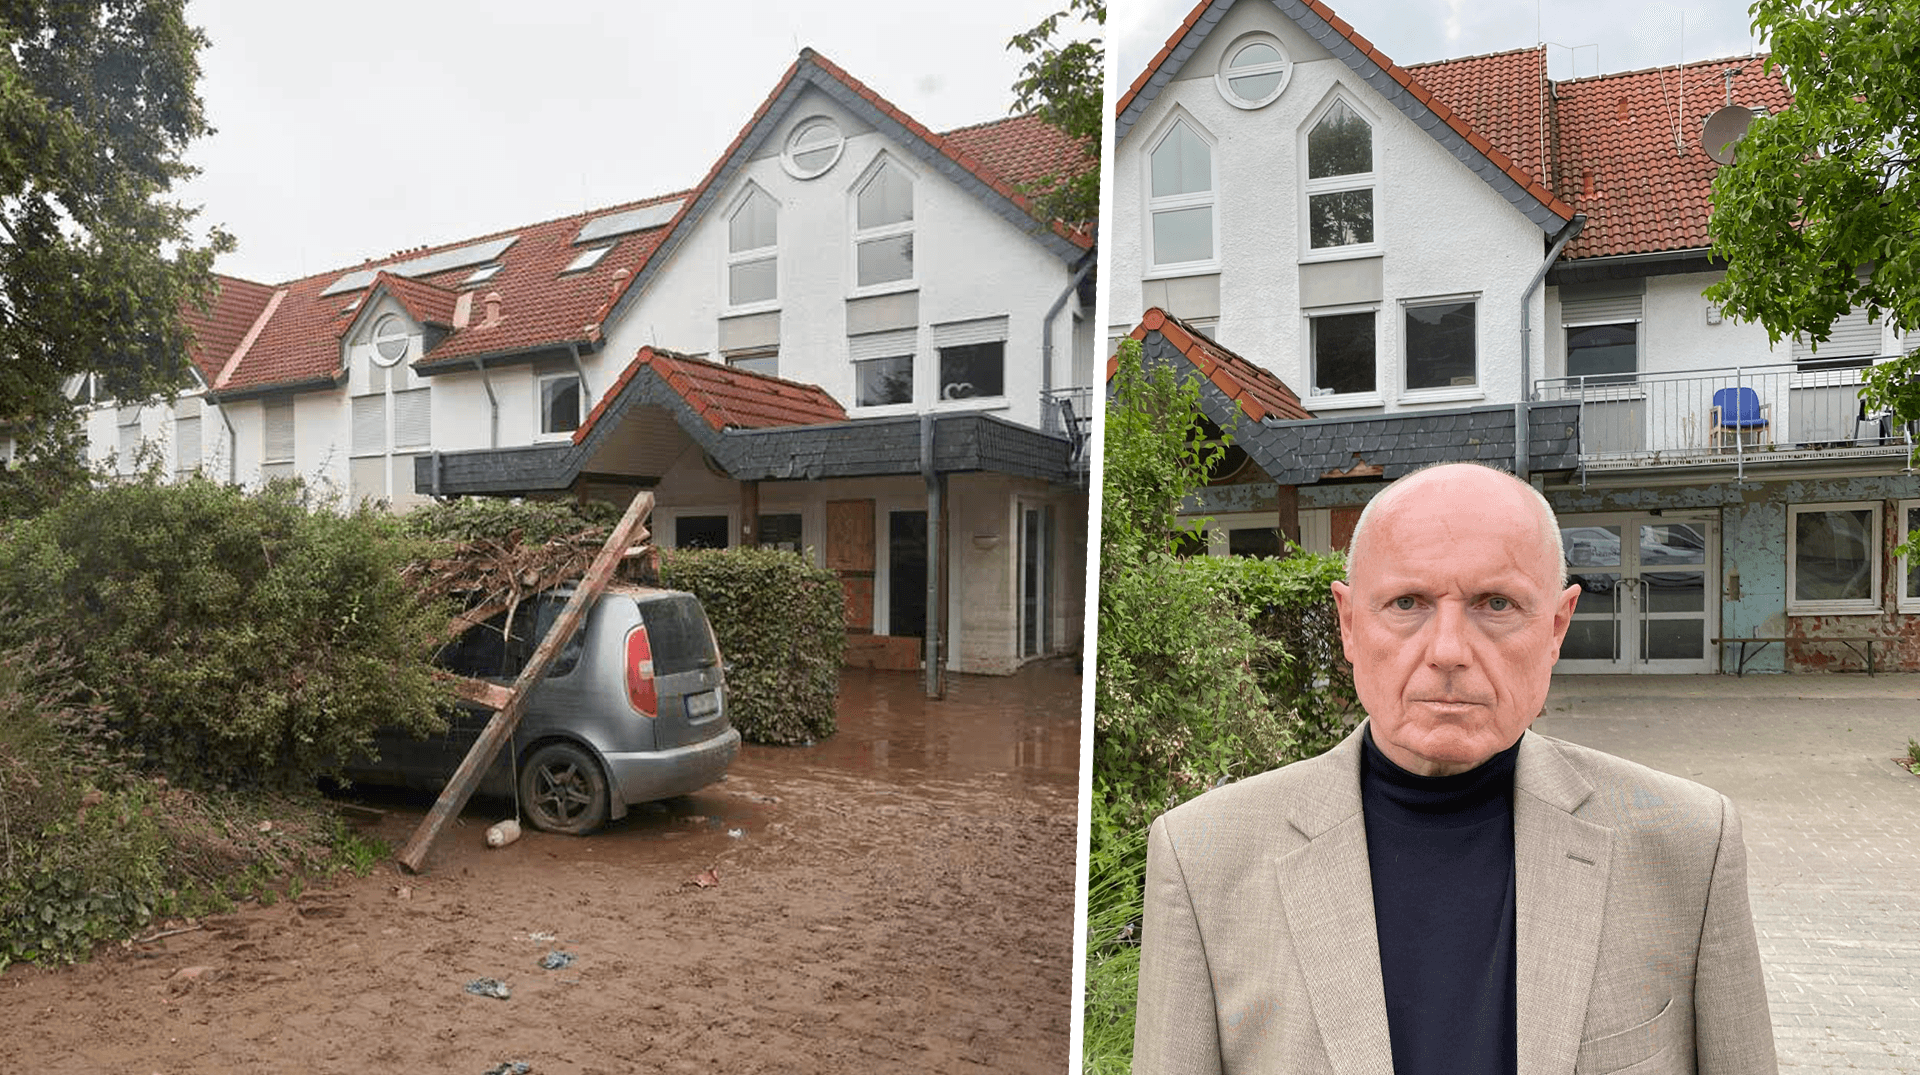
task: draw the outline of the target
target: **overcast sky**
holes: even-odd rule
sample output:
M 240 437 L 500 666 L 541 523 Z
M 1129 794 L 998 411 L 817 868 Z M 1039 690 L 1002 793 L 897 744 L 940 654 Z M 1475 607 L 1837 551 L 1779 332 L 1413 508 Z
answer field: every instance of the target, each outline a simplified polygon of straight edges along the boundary
M 262 282 L 279 282 L 424 244 L 446 242 L 694 185 L 740 130 L 803 46 L 811 46 L 935 131 L 1005 116 L 1022 56 L 1006 51 L 1007 40 L 1056 7 L 1056 0 L 980 0 L 938 4 L 832 0 L 728 0 L 700 3 L 553 0 L 543 3 L 336 0 L 325 4 L 262 3 L 258 0 L 189 0 L 188 16 L 212 41 L 202 55 L 201 95 L 216 134 L 193 145 L 188 157 L 204 174 L 176 191 L 184 202 L 204 206 L 200 223 L 224 225 L 240 242 L 215 268 Z
M 1327 0 L 1333 10 L 1396 62 L 1404 64 L 1530 47 L 1542 40 L 1566 47 L 1549 47 L 1549 76 L 1556 79 L 1673 64 L 1747 53 L 1750 47 L 1748 4 L 1742 0 L 1699 0 L 1683 3 L 1637 0 Z M 1127 88 L 1194 6 L 1193 0 L 1111 0 L 1110 31 L 1116 48 L 1120 86 Z

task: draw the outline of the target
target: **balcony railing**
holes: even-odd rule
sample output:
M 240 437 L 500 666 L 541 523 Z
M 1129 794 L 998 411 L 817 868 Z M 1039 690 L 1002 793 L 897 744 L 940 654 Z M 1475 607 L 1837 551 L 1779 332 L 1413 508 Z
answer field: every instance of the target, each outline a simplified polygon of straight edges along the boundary
M 1735 367 L 1660 373 L 1614 374 L 1546 379 L 1536 382 L 1535 400 L 1580 403 L 1580 456 L 1583 468 L 1606 469 L 1664 466 L 1732 465 L 1742 470 L 1747 462 L 1864 456 L 1905 458 L 1912 448 L 1912 430 L 1895 424 L 1889 415 L 1864 409 L 1859 396 L 1865 367 L 1888 358 Z
M 1042 431 L 1069 440 L 1074 446 L 1071 468 L 1075 476 L 1084 480 L 1089 473 L 1093 410 L 1093 390 L 1089 385 L 1042 391 L 1041 397 Z

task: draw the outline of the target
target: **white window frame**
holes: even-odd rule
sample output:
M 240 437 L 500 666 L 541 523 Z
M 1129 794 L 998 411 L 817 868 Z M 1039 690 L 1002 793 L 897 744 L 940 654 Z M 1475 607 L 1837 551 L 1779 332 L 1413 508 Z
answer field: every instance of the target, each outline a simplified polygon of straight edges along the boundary
M 665 528 L 653 531 L 653 542 L 663 548 L 677 548 L 677 529 L 679 520 L 683 517 L 725 517 L 727 521 L 728 549 L 743 544 L 740 531 L 741 523 L 737 506 L 701 506 L 695 505 L 663 513 L 666 519 Z
M 916 328 L 863 334 L 848 337 L 848 365 L 853 377 L 848 394 L 850 413 L 860 417 L 876 417 L 916 413 L 924 391 L 922 382 L 929 379 L 927 353 L 932 353 L 937 370 L 937 353 L 922 339 L 931 337 Z M 910 359 L 913 373 L 910 399 L 900 403 L 863 405 L 859 403 L 859 367 L 863 362 L 904 357 Z M 904 352 L 897 347 L 883 348 L 887 353 L 855 357 L 855 340 L 900 334 L 903 338 L 907 333 L 912 333 L 912 342 Z
M 578 428 L 585 423 L 586 416 L 584 380 L 579 372 L 571 370 L 536 375 L 534 384 L 533 403 L 535 408 L 534 423 L 534 437 L 536 441 L 554 441 L 571 439 Z M 578 414 L 574 429 L 557 431 L 546 431 L 546 387 L 548 383 L 565 379 L 575 380 L 580 387 L 576 398 L 578 402 Z
M 1480 292 L 1402 299 L 1399 304 L 1398 400 L 1403 403 L 1423 403 L 1450 402 L 1485 398 L 1485 375 L 1480 363 L 1481 351 L 1479 344 L 1481 321 L 1478 308 L 1482 297 Z M 1468 386 L 1450 386 L 1416 389 L 1408 387 L 1409 362 L 1410 358 L 1406 322 L 1409 311 L 1423 307 L 1452 305 L 1470 302 L 1475 308 L 1474 370 L 1475 384 Z
M 1006 409 L 1011 406 L 1008 380 L 1013 367 L 1009 346 L 1011 339 L 1011 317 L 1006 314 L 944 323 L 932 326 L 928 336 L 930 360 L 927 364 L 929 374 L 933 380 L 933 396 L 930 409 L 938 411 L 970 411 Z M 981 395 L 946 399 L 943 394 L 944 386 L 940 383 L 943 330 L 976 323 L 981 324 L 985 330 L 982 338 L 960 343 L 946 343 L 947 348 L 998 342 L 1002 348 L 1002 392 L 997 395 Z M 997 333 L 984 324 L 998 320 Z
M 1277 99 L 1287 89 L 1294 65 L 1289 51 L 1277 37 L 1263 31 L 1252 31 L 1234 40 L 1223 53 L 1215 77 L 1216 90 L 1227 103 L 1241 110 L 1257 110 Z M 1276 88 L 1262 98 L 1251 100 L 1239 97 L 1231 88 L 1228 77 L 1241 78 L 1278 71 L 1281 76 Z M 1271 46 L 1282 57 L 1278 63 L 1258 64 L 1242 69 L 1230 69 L 1231 61 L 1248 47 L 1257 44 Z
M 1380 314 L 1382 302 L 1323 307 L 1302 312 L 1301 328 L 1303 381 L 1308 391 L 1301 401 L 1311 411 L 1383 406 L 1387 397 L 1380 387 L 1389 381 L 1381 376 L 1380 363 L 1382 352 L 1380 338 L 1382 330 Z M 1313 323 L 1316 318 L 1370 312 L 1374 317 L 1375 339 L 1375 389 L 1370 392 L 1316 394 L 1314 385 L 1316 380 Z
M 1301 263 L 1379 256 L 1383 253 L 1381 207 L 1383 203 L 1380 161 L 1380 117 L 1362 106 L 1356 97 L 1337 86 L 1299 128 L 1297 138 L 1300 184 L 1297 214 Z M 1371 133 L 1371 156 L 1374 171 L 1310 179 L 1309 138 L 1316 127 L 1339 103 L 1343 103 L 1368 125 Z M 1322 248 L 1312 247 L 1310 204 L 1313 195 L 1362 189 L 1372 191 L 1374 233 L 1372 242 Z
M 1902 555 L 1897 558 L 1896 566 L 1898 590 L 1897 609 L 1903 613 L 1920 613 L 1920 596 L 1907 596 L 1906 583 L 1909 571 L 1909 557 Z M 1898 502 L 1896 509 L 1899 513 L 1898 541 L 1903 544 L 1909 536 L 1909 511 L 1920 510 L 1920 499 L 1906 499 Z
M 1224 233 L 1219 193 L 1218 140 L 1190 114 L 1176 106 L 1146 144 L 1140 159 L 1144 231 L 1142 238 L 1147 264 L 1142 279 L 1160 279 L 1213 273 L 1221 270 L 1221 238 Z M 1204 192 L 1156 197 L 1153 193 L 1152 159 L 1154 153 L 1182 123 L 1207 147 L 1209 158 L 1209 189 Z M 1156 261 L 1153 220 L 1155 213 L 1202 207 L 1212 210 L 1211 256 L 1203 260 L 1160 264 Z
M 910 274 L 902 279 L 867 285 L 859 284 L 859 248 L 863 243 L 906 236 L 913 238 L 921 213 L 919 200 L 922 184 L 919 172 L 906 166 L 899 158 L 883 151 L 877 154 L 848 189 L 848 220 L 852 239 L 848 248 L 848 295 L 853 298 L 917 290 L 921 264 L 920 251 L 915 241 Z M 912 213 L 906 221 L 864 229 L 858 227 L 859 199 L 861 192 L 877 178 L 885 168 L 896 169 L 909 184 L 912 192 Z
M 1884 532 L 1883 501 L 1874 501 L 1789 504 L 1786 522 L 1786 610 L 1788 615 L 1877 615 L 1881 613 L 1883 541 Z M 1871 513 L 1870 530 L 1872 545 L 1869 555 L 1871 568 L 1870 597 L 1860 600 L 1833 600 L 1799 601 L 1794 598 L 1797 588 L 1797 516 L 1804 513 L 1847 511 L 1868 509 Z
M 808 180 L 824 175 L 835 167 L 844 154 L 847 141 L 847 136 L 839 121 L 830 115 L 814 114 L 803 118 L 790 129 L 783 143 L 780 158 L 782 168 L 795 179 Z M 793 160 L 795 139 L 803 132 L 822 122 L 831 125 L 838 138 L 838 142 L 826 163 L 817 169 L 805 169 Z
M 390 368 L 397 365 L 408 357 L 412 350 L 412 331 L 407 319 L 397 314 L 387 313 L 377 318 L 368 335 L 370 359 L 377 367 Z M 388 356 L 383 348 L 385 343 L 398 343 L 401 351 L 396 355 Z
M 755 183 L 748 183 L 729 205 L 722 218 L 726 233 L 726 251 L 722 267 L 721 294 L 728 314 L 766 311 L 779 309 L 781 295 L 778 258 L 780 201 L 767 191 Z M 775 216 L 775 240 L 774 245 L 739 251 L 732 250 L 731 221 L 756 195 L 764 197 L 772 204 Z M 734 303 L 731 289 L 732 271 L 736 266 L 755 264 L 765 261 L 774 262 L 774 293 L 771 298 L 744 303 Z

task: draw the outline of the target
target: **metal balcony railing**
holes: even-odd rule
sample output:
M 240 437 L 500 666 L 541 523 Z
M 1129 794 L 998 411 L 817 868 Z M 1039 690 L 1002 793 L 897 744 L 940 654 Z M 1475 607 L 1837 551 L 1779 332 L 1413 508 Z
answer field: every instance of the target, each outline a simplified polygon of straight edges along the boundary
M 1089 474 L 1093 414 L 1093 390 L 1091 386 L 1076 386 L 1043 391 L 1041 395 L 1042 431 L 1069 440 L 1074 446 L 1070 467 L 1074 474 L 1083 479 Z
M 1580 403 L 1580 457 L 1583 468 L 1604 469 L 1670 466 L 1732 465 L 1743 472 L 1745 462 L 1864 456 L 1906 458 L 1912 448 L 1913 430 L 1895 424 L 1889 414 L 1866 410 L 1859 397 L 1865 367 L 1889 358 L 1835 360 L 1653 373 L 1607 374 L 1537 380 L 1535 400 Z

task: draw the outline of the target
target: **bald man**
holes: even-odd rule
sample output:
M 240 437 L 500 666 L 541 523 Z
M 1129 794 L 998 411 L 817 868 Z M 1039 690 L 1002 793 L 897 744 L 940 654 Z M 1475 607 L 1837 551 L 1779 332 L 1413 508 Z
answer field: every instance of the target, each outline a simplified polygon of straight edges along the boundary
M 1369 503 L 1352 538 L 1347 582 L 1333 584 L 1343 643 L 1366 720 L 1328 754 L 1212 791 L 1159 817 L 1150 832 L 1134 1073 L 1333 1073 L 1344 1075 L 1586 1075 L 1593 1073 L 1740 1075 L 1776 1072 L 1773 1038 L 1746 888 L 1744 849 L 1733 804 L 1710 788 L 1533 732 L 1580 589 L 1566 584 L 1553 511 L 1532 487 L 1492 468 L 1460 463 L 1430 468 L 1399 479 Z

